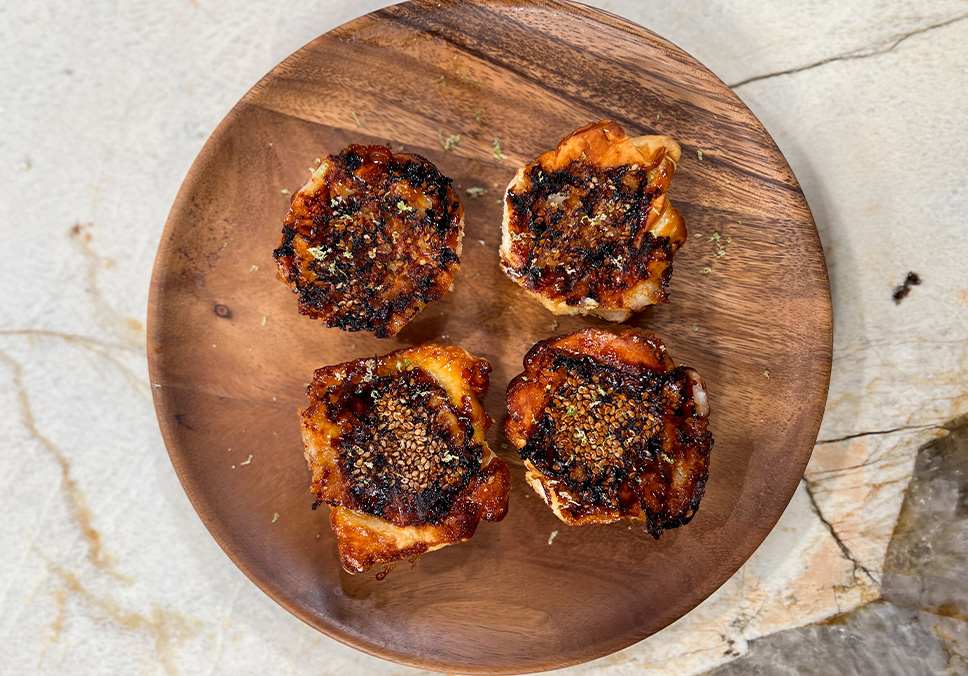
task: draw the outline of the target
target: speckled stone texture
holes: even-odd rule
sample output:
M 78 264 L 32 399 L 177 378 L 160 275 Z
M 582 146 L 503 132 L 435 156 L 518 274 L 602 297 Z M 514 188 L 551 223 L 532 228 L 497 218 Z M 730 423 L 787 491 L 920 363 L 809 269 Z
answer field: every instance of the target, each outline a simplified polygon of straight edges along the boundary
M 818 624 L 782 632 L 753 641 L 746 656 L 713 671 L 716 676 L 751 674 L 878 674 L 968 673 L 968 488 L 968 419 L 955 422 L 948 435 L 921 448 L 885 561 L 881 591 L 884 599 Z
M 146 375 L 143 328 L 150 270 L 168 207 L 203 140 L 240 96 L 277 62 L 321 32 L 384 3 L 373 1 L 296 3 L 189 0 L 67 3 L 39 0 L 0 4 L 0 398 L 0 673 L 380 674 L 413 672 L 354 651 L 309 629 L 268 599 L 231 564 L 196 517 L 175 477 L 157 429 Z M 887 0 L 781 2 L 698 0 L 659 4 L 627 0 L 601 0 L 592 3 L 642 24 L 689 50 L 734 88 L 771 131 L 804 187 L 826 250 L 835 311 L 833 377 L 823 427 L 803 482 L 777 527 L 747 564 L 710 599 L 662 633 L 616 654 L 567 671 L 585 674 L 696 674 L 724 665 L 738 673 L 887 673 L 966 672 L 964 427 L 956 422 L 968 412 L 968 185 L 964 166 L 968 151 L 968 6 L 964 0 L 915 3 Z M 911 270 L 924 281 L 897 305 L 891 293 Z
M 754 642 L 748 655 L 713 671 L 714 676 L 833 674 L 844 676 L 876 673 L 884 675 L 908 676 L 912 674 L 940 673 L 947 667 L 947 660 L 940 640 L 918 621 L 918 614 L 884 602 L 874 602 L 854 611 L 847 617 L 839 617 L 832 621 L 781 632 Z

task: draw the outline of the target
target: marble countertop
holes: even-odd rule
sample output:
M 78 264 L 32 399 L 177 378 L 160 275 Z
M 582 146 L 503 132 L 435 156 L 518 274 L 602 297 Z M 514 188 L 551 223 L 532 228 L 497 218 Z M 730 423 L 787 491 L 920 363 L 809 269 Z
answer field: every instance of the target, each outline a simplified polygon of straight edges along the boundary
M 64 3 L 38 1 L 0 5 L 0 115 L 0 262 L 0 552 L 0 664 L 4 673 L 400 673 L 413 671 L 363 655 L 317 633 L 288 614 L 244 578 L 209 536 L 179 486 L 158 433 L 146 378 L 144 320 L 150 270 L 167 211 L 190 163 L 215 125 L 249 86 L 281 59 L 322 31 L 385 3 L 375 1 L 295 3 L 194 0 Z M 777 527 L 747 564 L 702 606 L 648 641 L 570 671 L 597 674 L 788 673 L 824 664 L 826 672 L 863 673 L 887 664 L 898 674 L 968 670 L 968 222 L 968 1 L 914 3 L 891 0 L 768 2 L 600 0 L 592 3 L 647 26 L 693 53 L 735 89 L 772 132 L 803 185 L 820 230 L 830 271 L 835 315 L 833 379 L 821 433 L 804 479 Z M 922 280 L 898 303 L 891 296 L 910 271 Z

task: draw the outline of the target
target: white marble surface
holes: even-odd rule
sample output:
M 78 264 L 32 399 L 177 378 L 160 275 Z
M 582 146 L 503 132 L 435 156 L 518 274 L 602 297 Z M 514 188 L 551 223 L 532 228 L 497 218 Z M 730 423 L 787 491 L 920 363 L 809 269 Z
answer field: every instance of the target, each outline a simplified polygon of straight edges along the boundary
M 175 478 L 157 430 L 146 380 L 143 325 L 150 268 L 165 216 L 183 175 L 211 129 L 254 80 L 310 38 L 383 2 L 292 3 L 190 0 L 71 3 L 39 1 L 0 4 L 0 483 L 0 673 L 396 673 L 409 670 L 362 655 L 314 632 L 263 596 L 223 555 L 195 515 Z M 653 639 L 573 671 L 585 673 L 696 673 L 736 657 L 757 637 L 825 618 L 878 597 L 884 556 L 919 445 L 943 432 L 938 426 L 968 411 L 968 171 L 968 1 L 761 2 L 689 1 L 662 4 L 601 0 L 596 4 L 647 26 L 694 53 L 736 89 L 771 130 L 803 185 L 820 228 L 831 274 L 836 318 L 834 373 L 823 429 L 805 480 L 773 534 L 740 572 L 703 605 Z M 890 293 L 910 269 L 925 279 L 900 306 Z

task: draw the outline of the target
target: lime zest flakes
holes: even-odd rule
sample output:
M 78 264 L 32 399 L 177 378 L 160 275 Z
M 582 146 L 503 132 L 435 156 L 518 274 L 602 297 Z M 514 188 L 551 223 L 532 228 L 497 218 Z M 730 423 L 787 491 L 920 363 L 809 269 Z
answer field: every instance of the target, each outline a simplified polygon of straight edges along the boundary
M 415 211 L 413 207 L 407 204 L 402 200 L 398 200 L 396 204 L 396 208 L 399 213 L 403 213 Z
M 451 134 L 444 138 L 442 131 L 438 130 L 438 137 L 443 150 L 449 152 L 454 150 L 461 141 L 461 134 Z
M 703 152 L 701 149 L 697 149 L 696 151 L 697 153 L 697 157 L 699 161 L 703 161 Z
M 358 127 L 362 127 L 363 126 L 359 117 L 356 111 L 350 111 L 350 114 L 353 119 L 355 123 Z
M 712 242 L 714 249 L 713 253 L 714 259 L 724 258 L 727 254 L 727 247 L 732 241 L 731 236 L 724 236 L 718 231 L 712 231 L 705 236 Z M 709 274 L 713 270 L 708 266 L 701 269 L 701 274 Z M 702 237 L 701 233 L 695 233 L 695 237 Z
M 726 254 L 726 247 L 731 241 L 731 237 L 724 237 L 718 232 L 714 232 L 710 235 L 710 239 L 714 244 L 716 257 L 724 257 Z
M 499 138 L 495 137 L 493 140 L 492 147 L 494 157 L 499 160 L 503 160 L 506 157 L 503 151 Z
M 307 252 L 317 260 L 324 260 L 329 250 L 328 248 L 320 246 L 306 248 Z

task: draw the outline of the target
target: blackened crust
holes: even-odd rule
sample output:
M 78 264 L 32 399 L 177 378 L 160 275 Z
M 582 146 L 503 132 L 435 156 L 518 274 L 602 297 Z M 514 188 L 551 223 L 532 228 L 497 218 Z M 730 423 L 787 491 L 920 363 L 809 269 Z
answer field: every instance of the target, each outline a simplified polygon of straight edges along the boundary
M 646 227 L 653 200 L 660 192 L 648 184 L 648 167 L 626 165 L 604 169 L 577 159 L 562 169 L 548 173 L 537 162 L 527 166 L 524 176 L 529 190 L 507 192 L 514 256 L 525 261 L 520 266 L 506 266 L 506 271 L 525 287 L 546 297 L 559 299 L 569 305 L 577 305 L 587 298 L 609 307 L 621 304 L 621 296 L 638 282 L 649 277 L 656 263 L 666 263 L 660 283 L 664 291 L 668 286 L 675 247 L 668 237 L 655 237 Z M 557 207 L 553 206 L 563 194 L 571 196 Z
M 323 320 L 327 325 L 350 331 L 370 331 L 380 337 L 393 336 L 428 303 L 439 298 L 449 289 L 458 267 L 463 231 L 463 209 L 448 177 L 444 177 L 430 161 L 415 154 L 394 154 L 384 146 L 351 145 L 337 155 L 326 158 L 312 178 L 294 197 L 284 223 L 281 244 L 274 252 L 282 278 L 297 293 L 299 313 Z
M 486 360 L 475 358 L 458 347 L 427 344 L 376 357 L 318 368 L 307 391 L 309 404 L 300 414 L 306 458 L 312 475 L 311 490 L 317 504 L 328 503 L 343 567 L 357 573 L 376 563 L 386 563 L 468 539 L 473 535 L 480 520 L 499 521 L 506 514 L 510 481 L 507 466 L 488 448 L 484 434 L 489 420 L 478 398 L 487 391 L 490 367 Z
M 508 387 L 508 416 L 504 429 L 529 469 L 529 480 L 561 519 L 569 524 L 605 523 L 623 518 L 642 519 L 648 531 L 656 537 L 664 530 L 688 523 L 698 508 L 708 476 L 709 456 L 713 441 L 708 429 L 708 407 L 702 379 L 689 367 L 675 367 L 657 336 L 630 331 L 617 334 L 591 329 L 536 344 L 525 358 L 525 370 Z
M 552 149 L 521 168 L 509 185 L 504 199 L 504 220 L 500 253 L 502 267 L 506 274 L 556 314 L 594 314 L 612 321 L 624 321 L 633 312 L 667 300 L 674 254 L 686 239 L 686 225 L 667 195 L 681 152 L 678 142 L 667 136 L 628 136 L 618 124 L 604 120 L 573 131 Z

